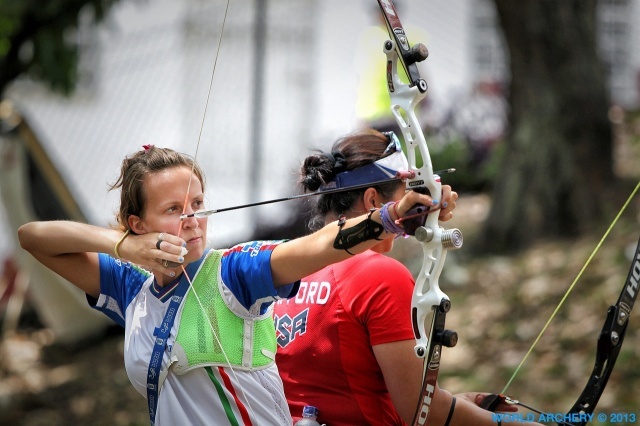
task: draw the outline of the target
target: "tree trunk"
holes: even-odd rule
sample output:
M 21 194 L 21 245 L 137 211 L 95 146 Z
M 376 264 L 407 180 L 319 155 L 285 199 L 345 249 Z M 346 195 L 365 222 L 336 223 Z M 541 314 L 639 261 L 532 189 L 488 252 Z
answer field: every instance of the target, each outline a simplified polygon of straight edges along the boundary
M 505 144 L 500 170 L 493 188 L 491 211 L 484 230 L 484 248 L 491 251 L 502 251 L 521 248 L 537 237 L 573 236 L 589 229 L 604 213 L 602 206 L 607 202 L 605 186 L 610 184 L 613 177 L 612 152 L 612 128 L 607 116 L 609 103 L 603 66 L 598 56 L 596 44 L 596 0 L 495 0 L 510 56 L 510 131 Z

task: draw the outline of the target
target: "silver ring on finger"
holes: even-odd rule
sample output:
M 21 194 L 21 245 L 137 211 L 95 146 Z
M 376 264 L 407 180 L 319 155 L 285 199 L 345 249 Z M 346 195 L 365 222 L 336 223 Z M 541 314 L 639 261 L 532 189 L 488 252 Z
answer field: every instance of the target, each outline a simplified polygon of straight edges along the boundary
M 165 233 L 163 232 L 161 232 L 158 236 L 158 238 L 157 236 L 158 241 L 162 241 L 163 239 L 163 237 Z

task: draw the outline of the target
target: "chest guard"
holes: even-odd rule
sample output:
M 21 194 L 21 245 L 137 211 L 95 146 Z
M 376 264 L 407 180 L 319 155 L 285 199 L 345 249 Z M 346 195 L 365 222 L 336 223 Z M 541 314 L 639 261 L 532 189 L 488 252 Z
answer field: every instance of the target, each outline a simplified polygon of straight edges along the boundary
M 222 255 L 222 251 L 210 250 L 186 295 L 179 314 L 179 324 L 176 339 L 171 352 L 172 369 L 177 374 L 183 374 L 194 368 L 208 366 L 232 367 L 241 370 L 258 370 L 266 368 L 275 362 L 276 343 L 275 328 L 272 316 L 272 307 L 263 315 L 256 317 L 250 316 L 240 317 L 230 309 L 222 295 L 221 276 L 219 271 Z

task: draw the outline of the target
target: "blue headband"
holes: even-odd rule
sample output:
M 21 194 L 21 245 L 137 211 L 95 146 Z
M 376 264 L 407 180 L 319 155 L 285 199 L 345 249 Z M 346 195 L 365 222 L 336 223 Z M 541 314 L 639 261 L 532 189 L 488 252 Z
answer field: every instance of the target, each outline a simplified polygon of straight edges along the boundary
M 343 188 L 363 184 L 372 183 L 397 177 L 397 171 L 408 171 L 408 162 L 402 150 L 399 142 L 394 133 L 390 132 L 385 134 L 390 140 L 389 146 L 385 149 L 385 153 L 392 153 L 376 161 L 355 169 L 338 173 L 332 181 L 327 184 L 320 187 L 320 191 L 339 188 Z

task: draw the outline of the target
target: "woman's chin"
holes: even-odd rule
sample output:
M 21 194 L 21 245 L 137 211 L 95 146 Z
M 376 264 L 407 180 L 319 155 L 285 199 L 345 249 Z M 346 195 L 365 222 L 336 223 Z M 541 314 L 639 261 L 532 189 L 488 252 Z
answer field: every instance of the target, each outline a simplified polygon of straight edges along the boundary
M 185 256 L 185 261 L 190 263 L 195 261 L 201 258 L 204 253 L 204 247 L 198 246 L 198 247 L 194 249 L 189 251 L 189 255 Z

